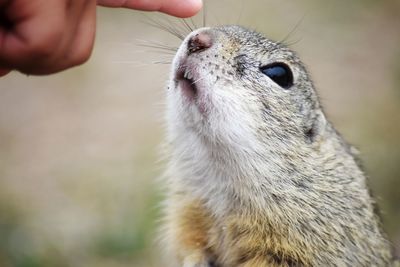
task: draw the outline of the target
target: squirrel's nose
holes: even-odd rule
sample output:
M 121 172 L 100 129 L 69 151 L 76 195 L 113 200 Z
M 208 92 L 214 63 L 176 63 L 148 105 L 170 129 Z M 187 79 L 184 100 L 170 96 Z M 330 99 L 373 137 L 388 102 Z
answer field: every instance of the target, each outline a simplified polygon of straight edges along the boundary
M 206 32 L 199 32 L 191 37 L 188 42 L 188 50 L 189 54 L 193 53 L 200 52 L 207 49 L 211 47 L 213 42 L 211 36 Z

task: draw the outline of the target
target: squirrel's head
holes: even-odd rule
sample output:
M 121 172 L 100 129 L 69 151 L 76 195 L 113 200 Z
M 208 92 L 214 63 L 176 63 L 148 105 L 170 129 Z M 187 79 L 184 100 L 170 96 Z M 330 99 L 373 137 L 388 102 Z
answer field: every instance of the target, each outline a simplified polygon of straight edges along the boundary
M 170 137 L 177 142 L 185 142 L 184 137 L 191 142 L 198 138 L 210 144 L 216 144 L 220 147 L 239 149 L 246 151 L 260 152 L 266 145 L 271 148 L 289 150 L 302 145 L 311 146 L 318 141 L 326 125 L 325 117 L 321 110 L 312 82 L 304 66 L 295 53 L 280 43 L 271 41 L 258 33 L 239 26 L 223 26 L 215 28 L 203 28 L 195 31 L 188 35 L 181 45 L 174 59 L 168 94 L 168 124 L 170 128 Z

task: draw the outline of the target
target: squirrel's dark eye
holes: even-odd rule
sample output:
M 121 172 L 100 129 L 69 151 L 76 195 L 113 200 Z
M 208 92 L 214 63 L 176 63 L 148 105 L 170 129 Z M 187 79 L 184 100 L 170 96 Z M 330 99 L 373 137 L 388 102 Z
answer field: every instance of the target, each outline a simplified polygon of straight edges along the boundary
M 291 87 L 293 84 L 293 75 L 290 69 L 286 64 L 280 63 L 274 63 L 261 67 L 260 69 L 263 73 L 273 80 L 276 83 L 283 88 L 287 89 Z

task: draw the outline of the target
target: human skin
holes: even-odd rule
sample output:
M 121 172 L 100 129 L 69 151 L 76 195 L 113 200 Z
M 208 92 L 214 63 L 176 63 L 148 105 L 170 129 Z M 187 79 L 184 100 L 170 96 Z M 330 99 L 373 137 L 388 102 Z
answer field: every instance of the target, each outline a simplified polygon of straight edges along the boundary
M 10 70 L 17 70 L 23 73 L 35 75 L 43 75 L 55 73 L 84 63 L 90 57 L 93 47 L 96 28 L 96 5 L 108 7 L 122 7 L 132 9 L 150 11 L 158 11 L 179 17 L 186 17 L 193 16 L 202 6 L 201 0 L 97 0 L 59 0 L 55 1 L 41 0 L 0 0 L 0 76 L 5 76 Z
M 171 15 L 179 17 L 189 17 L 194 15 L 198 12 L 202 5 L 202 2 L 198 0 L 97 0 L 97 4 L 100 5 L 110 7 L 122 7 L 146 11 L 159 11 Z

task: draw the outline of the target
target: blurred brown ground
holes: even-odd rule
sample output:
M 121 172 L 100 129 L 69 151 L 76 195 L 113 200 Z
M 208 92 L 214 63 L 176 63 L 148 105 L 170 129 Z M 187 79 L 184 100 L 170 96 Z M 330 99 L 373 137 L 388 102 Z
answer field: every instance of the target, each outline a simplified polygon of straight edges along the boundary
M 180 42 L 167 34 L 146 24 L 142 13 L 124 10 L 98 9 L 98 34 L 94 53 L 90 61 L 84 66 L 47 77 L 29 77 L 16 73 L 0 79 L 0 267 L 71 266 L 116 266 L 164 266 L 160 262 L 160 251 L 154 243 L 161 196 L 156 179 L 164 167 L 159 162 L 159 146 L 162 141 L 164 89 L 169 71 L 169 65 L 154 65 L 153 61 L 171 59 L 171 57 L 137 45 L 142 40 L 156 41 L 177 46 Z M 400 2 L 396 0 L 380 1 L 320 1 L 314 0 L 286 1 L 234 1 L 207 1 L 207 21 L 210 25 L 239 23 L 261 31 L 276 41 L 282 39 L 299 23 L 288 40 L 309 68 L 330 119 L 349 141 L 358 147 L 372 186 L 382 211 L 385 228 L 400 252 Z M 158 14 L 149 14 L 153 18 L 165 17 Z M 200 24 L 202 15 L 194 19 Z

